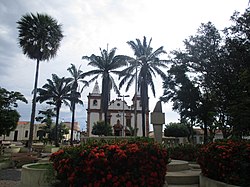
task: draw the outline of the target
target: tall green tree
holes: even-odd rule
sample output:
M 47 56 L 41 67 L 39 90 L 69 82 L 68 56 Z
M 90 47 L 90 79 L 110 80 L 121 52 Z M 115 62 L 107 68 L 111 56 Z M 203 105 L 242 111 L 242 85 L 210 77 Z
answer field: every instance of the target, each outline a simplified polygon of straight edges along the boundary
M 25 102 L 23 103 L 28 103 L 25 97 L 19 92 L 13 91 L 9 91 L 4 88 L 0 87 L 0 136 L 3 135 L 9 135 L 10 132 L 15 129 L 19 120 L 20 116 L 20 115 L 16 109 L 14 109 L 18 107 L 18 101 Z
M 46 125 L 41 127 L 41 128 L 48 136 L 48 140 L 51 142 L 53 139 L 52 135 L 53 123 L 53 118 L 56 117 L 55 108 L 49 108 L 45 110 L 41 110 L 38 112 L 38 116 L 36 117 L 36 121 L 38 121 L 44 124 Z
M 58 141 L 58 132 L 59 116 L 61 107 L 63 103 L 69 104 L 68 103 L 67 101 L 71 101 L 72 96 L 71 91 L 70 80 L 64 77 L 60 78 L 55 74 L 52 74 L 52 81 L 51 79 L 47 79 L 47 83 L 42 86 L 44 87 L 36 89 L 38 93 L 37 100 L 41 103 L 42 103 L 46 101 L 47 103 L 55 106 L 56 108 L 56 128 L 55 132 L 56 136 L 55 145 L 58 146 L 59 146 Z
M 249 122 L 250 118 L 249 114 L 250 112 L 250 83 L 249 85 L 250 77 L 250 56 L 249 52 L 250 48 L 250 21 L 249 23 L 250 15 L 250 8 L 248 8 L 241 16 L 239 12 L 235 12 L 231 18 L 232 25 L 224 30 L 224 32 L 226 35 L 225 48 L 227 51 L 225 60 L 229 65 L 231 74 L 231 80 L 230 78 L 231 86 L 229 108 L 228 112 L 230 114 L 233 126 L 233 130 L 232 132 L 234 136 L 241 137 L 244 135 L 250 135 L 250 126 Z
M 160 68 L 166 68 L 167 60 L 163 60 L 159 58 L 159 56 L 166 53 L 163 49 L 163 45 L 154 51 L 151 45 L 152 37 L 148 43 L 146 37 L 144 37 L 142 42 L 138 39 L 135 41 L 128 41 L 127 43 L 131 48 L 134 52 L 135 60 L 129 60 L 129 66 L 120 72 L 122 77 L 120 82 L 119 87 L 121 87 L 127 82 L 126 92 L 137 78 L 138 82 L 134 83 L 137 84 L 137 88 L 140 92 L 142 109 L 142 128 L 143 136 L 145 136 L 145 115 L 147 110 L 149 109 L 148 104 L 148 87 L 150 87 L 155 97 L 155 88 L 153 78 L 158 74 L 164 81 L 166 77 L 165 73 Z M 138 71 L 138 75 L 137 74 Z M 137 77 L 138 76 L 138 80 Z
M 110 93 L 111 89 L 115 89 L 113 90 L 118 94 L 119 94 L 119 90 L 112 75 L 110 74 L 115 74 L 119 75 L 120 71 L 117 70 L 127 64 L 127 60 L 131 58 L 124 55 L 115 55 L 116 51 L 116 48 L 112 48 L 109 52 L 109 50 L 101 49 L 100 50 L 101 55 L 100 56 L 93 54 L 90 56 L 83 56 L 82 59 L 89 61 L 88 65 L 93 67 L 96 68 L 85 73 L 83 74 L 86 76 L 94 76 L 91 80 L 91 82 L 95 80 L 100 76 L 102 76 L 102 83 L 101 104 L 101 108 L 104 115 L 105 121 L 104 119 L 106 125 L 107 123 L 107 117 L 108 107 L 110 99 Z
M 72 98 L 70 107 L 72 112 L 71 129 L 71 133 L 70 144 L 73 145 L 73 133 L 74 129 L 75 111 L 75 107 L 77 103 L 83 105 L 83 102 L 79 99 L 81 95 L 80 94 L 85 87 L 90 85 L 89 84 L 88 81 L 84 80 L 84 77 L 83 72 L 80 68 L 80 67 L 77 69 L 74 64 L 72 64 L 70 65 L 72 66 L 67 69 L 70 73 L 71 77 L 69 77 L 71 88 L 71 90 Z M 79 83 L 83 84 L 82 88 L 80 90 L 80 86 Z
M 162 101 L 166 102 L 170 101 L 173 102 L 173 110 L 177 111 L 180 115 L 181 119 L 181 123 L 186 125 L 188 129 L 189 133 L 188 140 L 191 141 L 193 140 L 193 127 L 195 126 L 197 119 L 199 103 L 200 103 L 200 94 L 199 87 L 194 85 L 196 84 L 192 81 L 191 81 L 187 74 L 187 67 L 183 65 L 173 64 L 168 72 L 168 76 L 163 85 L 164 91 L 163 95 L 161 98 Z
M 22 16 L 20 20 L 17 22 L 18 26 L 17 26 L 19 34 L 18 37 L 19 45 L 22 49 L 23 53 L 28 56 L 28 58 L 36 60 L 36 67 L 35 80 L 33 92 L 32 107 L 30 125 L 29 143 L 28 145 L 31 150 L 33 138 L 33 134 L 34 124 L 36 109 L 36 103 L 37 87 L 38 81 L 39 65 L 40 61 L 48 60 L 55 57 L 61 41 L 63 37 L 62 32 L 62 27 L 55 19 L 50 16 L 46 14 L 38 14 L 40 13 L 35 14 L 29 13 L 31 14 L 26 14 Z

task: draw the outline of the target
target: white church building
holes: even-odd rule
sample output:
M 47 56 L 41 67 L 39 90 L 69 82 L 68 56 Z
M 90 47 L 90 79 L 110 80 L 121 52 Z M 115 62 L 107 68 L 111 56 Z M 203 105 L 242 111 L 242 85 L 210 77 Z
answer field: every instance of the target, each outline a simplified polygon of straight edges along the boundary
M 136 105 L 137 110 L 135 111 L 134 105 L 129 106 L 125 100 L 126 97 L 122 96 L 121 97 L 116 99 L 109 102 L 108 111 L 108 122 L 112 127 L 114 136 L 127 136 L 131 135 L 129 130 L 129 126 L 135 129 L 135 114 L 136 112 L 137 120 L 136 118 L 137 126 L 137 136 L 142 136 L 142 112 L 140 102 L 140 97 L 138 94 L 137 98 Z M 101 112 L 101 95 L 98 83 L 96 82 L 94 87 L 92 93 L 89 93 L 88 98 L 87 121 L 87 136 L 91 137 L 96 136 L 91 133 L 92 131 L 93 125 L 98 121 L 104 121 L 104 113 Z M 149 130 L 149 111 L 147 111 L 146 114 L 146 123 L 145 132 L 146 136 L 148 136 Z M 134 96 L 132 100 L 134 104 L 135 98 Z

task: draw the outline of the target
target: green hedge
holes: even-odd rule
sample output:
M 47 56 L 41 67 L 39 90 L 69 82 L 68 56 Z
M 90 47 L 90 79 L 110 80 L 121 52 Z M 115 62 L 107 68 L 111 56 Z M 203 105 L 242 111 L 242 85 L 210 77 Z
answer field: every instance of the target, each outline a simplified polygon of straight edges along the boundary
M 185 144 L 181 144 L 173 147 L 169 147 L 168 149 L 169 155 L 171 159 L 180 160 L 191 161 L 195 162 L 197 159 L 199 150 L 201 146 L 202 145 Z

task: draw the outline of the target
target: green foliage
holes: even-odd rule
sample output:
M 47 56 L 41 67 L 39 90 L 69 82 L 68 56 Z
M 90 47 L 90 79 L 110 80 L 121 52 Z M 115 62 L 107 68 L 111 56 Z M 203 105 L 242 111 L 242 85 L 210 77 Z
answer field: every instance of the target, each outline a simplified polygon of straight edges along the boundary
M 126 65 L 127 65 L 127 61 L 128 57 L 123 55 L 115 55 L 116 51 L 116 48 L 112 48 L 109 52 L 108 48 L 107 50 L 103 49 L 103 51 L 100 47 L 100 51 L 101 55 L 100 56 L 93 54 L 90 56 L 83 56 L 82 59 L 89 61 L 88 65 L 92 66 L 96 69 L 84 73 L 84 76 L 95 76 L 89 81 L 91 82 L 95 80 L 100 76 L 102 76 L 102 82 L 101 103 L 101 108 L 103 113 L 104 111 L 105 122 L 107 125 L 107 115 L 108 107 L 110 99 L 110 92 L 112 88 L 117 94 L 119 94 L 119 90 L 112 75 L 113 74 L 121 74 L 119 73 L 121 72 L 116 70 L 118 69 Z
M 5 89 L 0 87 L 0 136 L 3 135 L 9 135 L 9 133 L 15 129 L 19 120 L 20 116 L 16 109 L 18 106 L 17 102 L 20 101 L 26 103 L 27 103 L 27 101 L 23 95 L 19 92 L 9 91 Z
M 57 141 L 57 138 L 60 143 L 64 138 L 64 135 L 67 134 L 69 134 L 69 130 L 64 123 L 60 123 L 58 126 L 58 128 L 54 123 L 52 126 L 50 130 L 49 135 L 50 135 L 48 140 L 51 141 Z M 57 133 L 57 137 L 56 135 Z M 59 129 L 56 129 L 57 128 Z
M 137 89 L 140 90 L 140 97 L 142 109 L 142 128 L 143 136 L 145 136 L 146 120 L 145 115 L 149 108 L 148 103 L 148 88 L 150 87 L 154 96 L 155 96 L 155 88 L 153 78 L 158 74 L 162 80 L 166 79 L 165 72 L 160 68 L 166 68 L 167 61 L 160 59 L 160 55 L 164 54 L 166 53 L 162 46 L 158 48 L 154 51 L 151 45 L 152 37 L 148 42 L 146 37 L 144 36 L 141 42 L 140 39 L 136 39 L 136 41 L 129 41 L 126 43 L 130 46 L 134 53 L 135 59 L 131 58 L 128 60 L 129 66 L 120 72 L 120 76 L 121 80 L 119 86 L 120 88 L 126 83 L 126 92 L 132 86 L 133 81 L 137 81 L 136 85 L 138 86 Z
M 169 157 L 172 159 L 179 160 L 191 161 L 195 162 L 197 160 L 198 154 L 200 150 L 200 146 L 202 145 L 186 144 L 181 144 L 176 146 L 167 148 L 167 149 L 169 153 Z
M 169 123 L 169 124 L 165 126 L 164 132 L 164 136 L 169 137 L 187 137 L 189 133 L 188 130 L 187 126 L 183 124 L 179 123 Z
M 52 127 L 53 121 L 53 119 L 52 118 L 56 116 L 55 112 L 53 108 L 49 108 L 46 110 L 41 110 L 37 113 L 40 115 L 36 117 L 36 121 L 38 121 L 45 124 L 44 126 L 40 127 L 40 129 L 41 129 L 47 134 L 48 140 L 50 143 L 53 139 L 51 133 L 52 133 L 53 125 Z M 47 142 L 47 139 L 46 140 Z
M 48 105 L 49 104 L 54 105 L 56 108 L 56 120 L 55 135 L 56 141 L 55 139 L 55 143 L 58 147 L 58 133 L 59 117 L 60 111 L 62 104 L 62 103 L 66 103 L 66 101 L 71 101 L 72 99 L 71 88 L 70 83 L 70 79 L 63 77 L 61 78 L 56 75 L 57 74 L 52 74 L 52 80 L 48 79 L 46 84 L 44 84 L 42 88 L 38 88 L 37 91 L 39 95 L 38 94 L 37 101 L 40 101 L 38 102 L 42 103 L 46 101 Z
M 166 172 L 168 161 L 168 157 L 167 150 L 159 145 L 151 141 L 140 139 L 134 139 L 130 141 L 104 142 L 90 142 L 81 146 L 64 148 L 55 153 L 53 153 L 50 159 L 53 163 L 54 168 L 57 174 L 57 178 L 61 181 L 61 185 L 63 184 L 69 186 L 108 186 L 112 187 L 119 186 L 123 187 L 128 186 L 164 186 Z
M 201 25 L 198 29 L 196 34 L 191 36 L 184 41 L 185 49 L 181 51 L 173 51 L 171 60 L 172 64 L 167 78 L 164 83 L 164 93 L 161 99 L 166 102 L 173 101 L 173 109 L 179 112 L 182 120 L 186 121 L 193 126 L 199 126 L 204 129 L 204 142 L 208 140 L 208 132 L 218 128 L 222 131 L 224 139 L 231 135 L 241 137 L 250 133 L 249 112 L 250 114 L 250 95 L 249 76 L 250 68 L 249 63 L 250 57 L 249 53 L 250 47 L 250 35 L 249 30 L 250 8 L 248 8 L 242 16 L 237 12 L 231 17 L 232 25 L 221 32 L 210 22 Z
M 21 48 L 22 46 L 23 53 L 27 55 L 31 59 L 42 61 L 47 60 L 54 57 L 59 47 L 60 42 L 63 38 L 62 31 L 62 25 L 58 24 L 57 21 L 50 16 L 46 14 L 38 14 L 40 13 L 35 14 L 29 13 L 31 14 L 26 14 L 22 16 L 20 20 L 17 22 L 18 26 L 19 36 L 19 44 Z
M 22 49 L 23 53 L 31 59 L 35 59 L 37 64 L 36 65 L 35 81 L 34 85 L 33 94 L 32 105 L 30 125 L 30 129 L 28 146 L 30 150 L 32 146 L 33 137 L 34 125 L 36 110 L 36 104 L 37 90 L 39 70 L 39 65 L 40 61 L 48 60 L 56 56 L 57 51 L 60 45 L 60 41 L 61 41 L 63 37 L 62 30 L 62 26 L 54 19 L 50 16 L 46 14 L 40 14 L 38 13 L 35 15 L 31 13 L 30 14 L 26 13 L 28 14 L 23 15 L 17 23 L 18 24 L 17 28 L 19 33 L 18 38 L 19 45 Z
M 109 124 L 105 124 L 105 122 L 103 121 L 96 121 L 98 122 L 94 123 L 92 130 L 92 134 L 100 136 L 111 136 L 112 134 L 112 126 Z
M 225 140 L 227 141 L 218 141 L 202 146 L 199 152 L 198 158 L 197 162 L 201 165 L 202 174 L 209 178 L 229 184 L 240 186 L 250 186 L 249 176 L 250 168 L 250 141 Z
M 71 131 L 70 144 L 73 145 L 73 134 L 74 130 L 75 112 L 75 108 L 76 104 L 80 104 L 83 105 L 83 103 L 81 99 L 80 100 L 81 94 L 81 93 L 86 86 L 90 86 L 89 85 L 88 81 L 83 80 L 84 78 L 83 71 L 79 69 L 76 68 L 74 64 L 72 64 L 70 65 L 72 66 L 67 69 L 71 75 L 71 77 L 69 77 L 71 89 L 71 93 L 72 97 L 70 105 L 70 109 L 72 112 L 71 129 Z M 80 92 L 77 92 L 77 91 L 79 88 L 79 83 L 82 83 L 83 85 L 83 86 Z

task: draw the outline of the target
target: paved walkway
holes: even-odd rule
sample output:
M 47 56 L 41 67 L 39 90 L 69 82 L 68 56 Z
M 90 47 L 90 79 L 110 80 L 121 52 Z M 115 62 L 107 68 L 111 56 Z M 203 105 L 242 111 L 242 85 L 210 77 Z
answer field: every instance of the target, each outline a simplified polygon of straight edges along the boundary
M 1 170 L 0 171 L 0 187 L 18 187 L 20 183 L 21 177 L 21 169 L 3 169 Z

